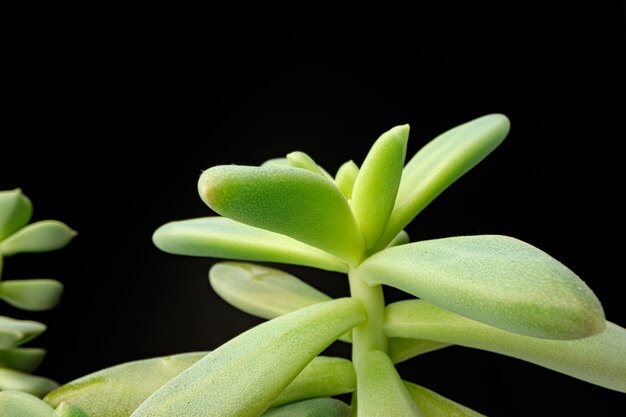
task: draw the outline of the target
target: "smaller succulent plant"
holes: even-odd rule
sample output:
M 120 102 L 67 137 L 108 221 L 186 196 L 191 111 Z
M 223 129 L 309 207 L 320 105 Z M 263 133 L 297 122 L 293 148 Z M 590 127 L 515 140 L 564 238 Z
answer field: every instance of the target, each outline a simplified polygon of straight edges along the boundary
M 0 191 L 0 300 L 18 308 L 29 311 L 41 311 L 50 309 L 57 305 L 63 290 L 63 285 L 58 281 L 51 279 L 1 280 L 4 258 L 20 253 L 52 251 L 64 247 L 77 233 L 63 223 L 53 220 L 44 220 L 29 224 L 32 214 L 32 202 L 18 189 L 5 191 Z M 46 351 L 40 348 L 24 347 L 21 346 L 36 337 L 46 329 L 45 325 L 35 321 L 15 319 L 0 315 L 0 390 L 19 390 L 40 397 L 58 386 L 56 382 L 47 378 L 31 375 L 43 359 Z

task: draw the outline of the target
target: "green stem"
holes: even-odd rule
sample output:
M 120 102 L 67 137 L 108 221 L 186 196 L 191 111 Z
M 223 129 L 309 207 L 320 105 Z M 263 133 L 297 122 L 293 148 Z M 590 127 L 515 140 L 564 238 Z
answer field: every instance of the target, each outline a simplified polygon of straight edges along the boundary
M 352 348 L 352 359 L 355 365 L 362 356 L 367 353 L 374 350 L 388 351 L 387 337 L 383 332 L 383 327 L 385 308 L 384 296 L 381 285 L 369 286 L 363 281 L 358 273 L 358 269 L 351 268 L 348 274 L 351 294 L 352 297 L 362 302 L 367 314 L 367 319 L 362 323 L 353 329 Z

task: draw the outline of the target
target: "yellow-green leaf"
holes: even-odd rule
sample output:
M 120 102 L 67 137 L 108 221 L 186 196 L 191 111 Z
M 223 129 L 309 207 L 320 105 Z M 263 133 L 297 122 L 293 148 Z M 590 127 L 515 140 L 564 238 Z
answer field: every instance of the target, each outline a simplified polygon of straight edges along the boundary
M 0 349 L 0 368 L 9 368 L 24 372 L 30 373 L 36 369 L 44 358 L 46 351 L 40 348 L 10 348 L 6 349 Z
M 13 390 L 2 390 L 0 393 L 0 416 L 5 417 L 52 417 L 54 412 L 52 408 L 36 396 L 21 391 Z
M 484 415 L 451 400 L 426 388 L 410 382 L 404 381 L 405 386 L 413 399 L 423 413 L 425 417 L 485 417 Z
M 32 205 L 29 199 L 22 193 L 21 189 L 13 189 L 15 190 L 0 191 L 0 241 L 18 230 L 29 222 L 32 214 Z

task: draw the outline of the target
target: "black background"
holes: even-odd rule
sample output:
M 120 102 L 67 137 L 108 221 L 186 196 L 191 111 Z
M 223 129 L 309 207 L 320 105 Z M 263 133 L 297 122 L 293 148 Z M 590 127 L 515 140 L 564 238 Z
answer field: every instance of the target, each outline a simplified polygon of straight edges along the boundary
M 31 344 L 48 348 L 49 354 L 37 373 L 65 382 L 104 367 L 131 360 L 188 351 L 211 349 L 260 321 L 225 305 L 210 289 L 206 274 L 214 259 L 186 258 L 161 253 L 151 244 L 151 232 L 167 221 L 212 214 L 197 195 L 196 182 L 200 171 L 216 164 L 253 164 L 297 150 L 305 151 L 333 173 L 348 158 L 360 164 L 377 135 L 397 124 L 410 123 L 409 156 L 436 135 L 456 125 L 490 112 L 506 113 L 513 123 L 509 137 L 493 154 L 434 201 L 407 229 L 414 240 L 469 234 L 506 234 L 525 240 L 562 261 L 586 281 L 603 303 L 608 319 L 625 326 L 623 254 L 623 176 L 625 40 L 624 10 L 617 1 L 549 9 L 536 6 L 461 7 L 448 4 L 410 9 L 375 8 L 350 11 L 279 11 L 269 15 L 188 10 L 80 11 L 80 20 L 61 10 L 15 16 L 4 43 L 3 109 L 0 154 L 0 190 L 20 187 L 34 201 L 34 220 L 61 219 L 79 232 L 78 238 L 60 252 L 16 256 L 6 260 L 3 279 L 46 277 L 62 280 L 67 287 L 61 304 L 50 312 L 28 313 L 0 304 L 0 314 L 43 321 L 50 329 Z M 400 365 L 401 375 L 488 415 L 597 415 L 625 403 L 623 395 L 524 362 L 455 346 Z M 336 297 L 347 294 L 347 282 L 341 275 L 292 266 L 281 266 Z M 329 352 L 347 355 L 347 346 L 336 346 Z M 404 296 L 398 292 L 388 291 L 390 301 Z

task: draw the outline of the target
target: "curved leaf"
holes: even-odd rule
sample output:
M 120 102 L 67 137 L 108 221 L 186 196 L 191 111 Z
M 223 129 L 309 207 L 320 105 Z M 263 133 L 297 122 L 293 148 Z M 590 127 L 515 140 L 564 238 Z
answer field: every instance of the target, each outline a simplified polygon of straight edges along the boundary
M 83 410 L 77 406 L 66 402 L 62 402 L 56 409 L 52 417 L 91 417 Z
M 412 337 L 456 344 L 489 351 L 521 359 L 583 380 L 601 386 L 626 393 L 626 330 L 608 321 L 605 332 L 586 338 L 577 340 L 548 340 L 524 336 L 498 329 L 458 315 L 421 300 L 410 300 L 390 304 L 387 308 L 387 314 L 384 329 L 389 336 L 398 337 Z
M 290 167 L 292 166 L 288 159 L 286 158 L 281 157 L 279 158 L 273 158 L 266 161 L 261 164 L 260 166 L 277 166 Z
M 351 199 L 353 190 L 354 184 L 359 173 L 359 167 L 351 160 L 341 165 L 341 166 L 338 170 L 335 177 L 335 183 L 346 199 Z
M 395 127 L 381 135 L 373 145 L 361 166 L 359 174 L 356 179 L 352 193 L 351 207 L 365 242 L 366 249 L 370 249 L 378 240 L 386 227 L 395 201 L 405 160 L 409 128 L 408 124 Z
M 58 281 L 49 279 L 31 279 L 27 280 L 12 280 L 0 282 L 0 298 L 10 304 L 23 310 L 36 311 L 41 311 L 50 309 L 57 305 L 63 291 L 63 284 Z
M 411 397 L 388 356 L 384 352 L 377 350 L 366 354 L 357 362 L 357 408 L 359 417 L 379 417 L 384 416 L 405 417 L 424 416 Z
M 317 164 L 310 156 L 303 152 L 299 151 L 295 151 L 288 154 L 287 159 L 292 167 L 305 169 L 316 174 L 323 176 L 332 180 L 332 178 L 319 166 Z
M 53 416 L 54 410 L 47 404 L 37 397 L 27 393 L 15 390 L 4 390 L 0 392 L 0 416 L 5 417 L 49 417 Z
M 254 227 L 223 217 L 207 217 L 167 223 L 156 230 L 153 236 L 153 241 L 158 248 L 169 253 L 194 256 L 201 256 L 241 260 L 275 262 L 303 265 L 340 272 L 347 272 L 347 265 L 334 256 L 323 251 L 286 236 Z
M 38 322 L 27 320 L 19 320 L 4 316 L 0 316 L 0 349 L 3 349 L 17 346 L 31 340 L 46 330 L 46 326 L 43 324 Z
M 164 386 L 145 401 L 131 416 L 136 417 L 175 415 L 195 415 L 227 417 L 251 417 L 260 415 L 315 356 L 342 334 L 364 319 L 364 312 L 361 303 L 355 299 L 345 298 L 313 305 L 258 325 L 221 346 Z
M 394 207 L 385 231 L 376 249 L 381 249 L 424 208 L 444 190 L 477 164 L 496 148 L 504 139 L 508 133 L 510 127 L 510 123 L 507 117 L 501 114 L 490 114 L 458 126 L 440 135 L 421 148 L 406 165 L 403 171 Z
M 9 368 L 20 371 L 29 373 L 35 370 L 39 365 L 47 352 L 43 349 L 39 348 L 9 348 L 7 349 L 0 349 L 0 368 Z
M 76 232 L 63 223 L 55 220 L 45 220 L 29 224 L 0 242 L 0 250 L 5 256 L 9 256 L 23 252 L 42 252 L 56 250 L 61 248 L 68 244 L 71 239 L 76 236 Z
M 0 391 L 7 390 L 16 390 L 25 392 L 33 395 L 37 397 L 43 397 L 44 395 L 58 387 L 58 384 L 53 380 L 39 376 L 32 375 L 12 369 L 0 368 Z
M 410 243 L 410 238 L 408 234 L 405 230 L 401 230 L 389 243 L 387 247 L 391 247 L 403 245 Z
M 407 360 L 422 354 L 427 353 L 450 346 L 452 344 L 438 342 L 430 340 L 416 339 L 409 338 L 391 337 L 388 342 L 388 346 L 389 350 L 388 354 L 393 363 L 396 364 Z
M 415 402 L 426 417 L 485 417 L 484 415 L 470 409 L 419 385 L 404 381 L 406 388 Z
M 28 223 L 32 214 L 32 203 L 22 192 L 20 188 L 12 190 L 0 191 L 0 241 L 17 231 Z
M 49 393 L 44 399 L 49 404 L 54 407 L 58 407 L 64 401 L 79 407 L 91 417 L 127 417 L 144 401 L 153 393 L 167 382 L 204 357 L 209 352 L 194 352 L 141 360 L 126 363 L 107 368 L 82 377 L 66 384 Z
M 325 178 L 303 169 L 288 168 L 273 166 L 255 167 L 230 165 L 213 167 L 207 170 L 201 175 L 198 186 L 200 195 L 210 208 L 222 215 L 252 226 L 283 234 L 331 253 L 351 263 L 358 263 L 363 253 L 363 243 L 358 227 L 346 200 L 336 186 Z
M 604 313 L 600 303 L 590 289 L 572 271 L 544 252 L 524 242 L 510 237 L 493 235 L 448 238 L 417 242 L 387 249 L 374 255 L 360 265 L 360 273 L 369 285 L 385 284 L 395 287 L 457 313 L 502 329 L 530 336 L 555 339 L 574 339 L 589 336 L 602 331 L 605 326 Z
M 351 417 L 352 413 L 350 406 L 339 400 L 331 398 L 319 398 L 294 403 L 271 409 L 261 415 L 264 417 Z

